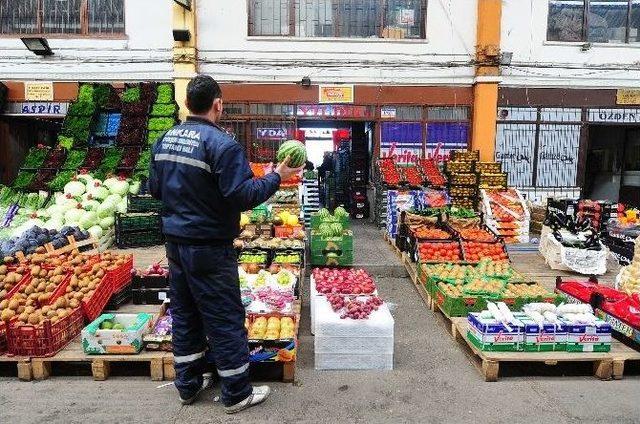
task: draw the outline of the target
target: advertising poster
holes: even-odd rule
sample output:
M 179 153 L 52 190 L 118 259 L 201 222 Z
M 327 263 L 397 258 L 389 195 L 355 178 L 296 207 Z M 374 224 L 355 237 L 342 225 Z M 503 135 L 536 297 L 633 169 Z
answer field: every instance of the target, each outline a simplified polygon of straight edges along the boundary
M 451 150 L 463 150 L 468 148 L 469 138 L 469 123 L 465 122 L 433 122 L 427 124 L 427 133 L 426 158 L 430 159 L 434 159 L 438 162 L 443 162 L 449 159 Z
M 411 164 L 416 163 L 422 156 L 422 125 L 419 123 L 396 123 L 384 122 L 381 127 L 381 137 L 380 158 L 393 157 L 396 163 L 400 165 Z

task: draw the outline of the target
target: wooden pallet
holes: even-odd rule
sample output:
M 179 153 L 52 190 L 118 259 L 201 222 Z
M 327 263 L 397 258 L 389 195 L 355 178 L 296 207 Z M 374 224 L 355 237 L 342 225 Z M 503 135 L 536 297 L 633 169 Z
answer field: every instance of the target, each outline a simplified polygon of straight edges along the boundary
M 542 363 L 552 366 L 562 362 L 568 363 L 575 362 L 593 362 L 593 375 L 601 380 L 622 379 L 625 360 L 640 360 L 640 353 L 628 347 L 616 340 L 613 340 L 610 352 L 603 353 L 585 352 L 491 352 L 479 350 L 468 338 L 468 323 L 467 318 L 459 318 L 452 318 L 454 337 L 466 347 L 474 364 L 479 370 L 487 382 L 493 382 L 498 380 L 500 364 L 506 362 L 531 362 Z
M 33 378 L 37 380 L 42 380 L 47 379 L 51 376 L 53 363 L 63 363 L 72 364 L 80 366 L 90 366 L 93 378 L 97 381 L 103 381 L 109 378 L 112 363 L 135 363 L 148 362 L 150 378 L 154 381 L 162 381 L 164 378 L 164 358 L 171 354 L 167 352 L 157 352 L 143 351 L 138 354 L 130 355 L 87 355 L 83 352 L 81 344 L 81 336 L 77 336 L 67 347 L 57 354 L 51 357 L 45 358 L 31 358 L 31 366 Z
M 430 295 L 426 290 L 425 286 L 418 276 L 418 264 L 414 263 L 410 260 L 408 255 L 405 252 L 403 255 L 403 263 L 408 274 L 411 282 L 428 309 L 433 310 L 433 303 L 432 299 Z
M 395 255 L 402 260 L 402 256 L 403 252 L 400 251 L 395 244 L 395 241 L 391 238 L 389 236 L 386 232 L 383 232 L 383 237 L 384 239 L 390 246 Z
M 5 355 L 0 355 L 0 363 L 15 363 L 17 370 L 17 375 L 20 380 L 25 381 L 31 381 L 33 378 L 30 358 L 26 357 L 20 357 Z

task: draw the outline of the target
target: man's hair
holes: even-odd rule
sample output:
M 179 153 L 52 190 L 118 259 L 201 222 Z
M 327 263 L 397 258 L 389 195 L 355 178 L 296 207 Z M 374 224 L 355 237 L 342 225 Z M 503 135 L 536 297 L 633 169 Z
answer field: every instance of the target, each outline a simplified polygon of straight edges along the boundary
M 217 82 L 211 77 L 207 75 L 198 75 L 189 82 L 187 88 L 187 106 L 191 113 L 198 114 L 203 114 L 209 111 L 211 108 L 215 99 L 222 97 L 222 92 Z

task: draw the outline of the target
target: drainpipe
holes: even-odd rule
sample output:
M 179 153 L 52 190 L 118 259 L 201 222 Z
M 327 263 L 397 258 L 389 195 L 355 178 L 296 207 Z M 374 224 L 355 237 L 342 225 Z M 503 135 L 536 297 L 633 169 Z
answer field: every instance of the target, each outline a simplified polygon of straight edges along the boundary
M 499 63 L 500 53 L 502 0 L 478 0 L 476 62 L 475 77 L 473 89 L 473 98 L 472 140 L 471 144 L 472 150 L 480 150 L 480 157 L 482 161 L 493 161 L 495 153 L 496 125 L 498 97 L 498 89 L 500 78 L 500 68 Z
M 188 83 L 197 73 L 197 22 L 196 18 L 197 0 L 192 0 L 190 11 L 173 2 L 173 29 L 186 29 L 190 31 L 190 40 L 185 42 L 174 42 L 173 53 L 174 82 L 175 86 L 175 99 L 180 109 L 179 114 L 180 119 L 184 120 L 188 114 L 186 106 L 186 88 Z

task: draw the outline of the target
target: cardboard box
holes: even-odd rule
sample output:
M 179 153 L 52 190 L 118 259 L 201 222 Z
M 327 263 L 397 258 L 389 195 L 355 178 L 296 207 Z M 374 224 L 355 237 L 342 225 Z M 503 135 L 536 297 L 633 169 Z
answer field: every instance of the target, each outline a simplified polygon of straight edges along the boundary
M 533 352 L 566 351 L 567 329 L 566 323 L 559 326 L 549 323 L 538 324 L 527 315 L 523 313 L 514 313 L 515 317 L 524 324 L 525 330 L 523 350 Z
M 145 313 L 140 313 L 136 314 L 103 314 L 82 330 L 82 344 L 84 352 L 89 355 L 96 354 L 136 354 L 140 352 L 143 346 L 143 336 L 152 330 L 152 315 Z M 100 329 L 100 325 L 106 320 L 110 320 L 123 325 L 126 330 L 114 330 Z
M 595 325 L 579 324 L 575 324 L 567 323 L 568 334 L 566 350 L 570 352 L 609 352 L 611 348 L 612 334 L 612 329 L 610 324 L 598 318 Z
M 168 334 L 164 335 L 154 333 L 157 320 L 153 325 L 153 329 L 151 333 L 144 335 L 143 338 L 144 346 L 145 350 L 154 351 L 167 351 L 171 352 L 173 350 L 172 339 L 172 334 Z M 160 308 L 158 319 L 166 315 L 168 312 L 170 305 L 168 298 L 166 301 L 164 301 Z
M 522 351 L 524 343 L 525 327 L 523 323 L 517 320 L 508 328 L 500 322 L 492 318 L 482 318 L 479 313 L 469 313 L 468 317 L 469 325 L 468 336 L 470 340 L 477 348 L 487 351 Z

